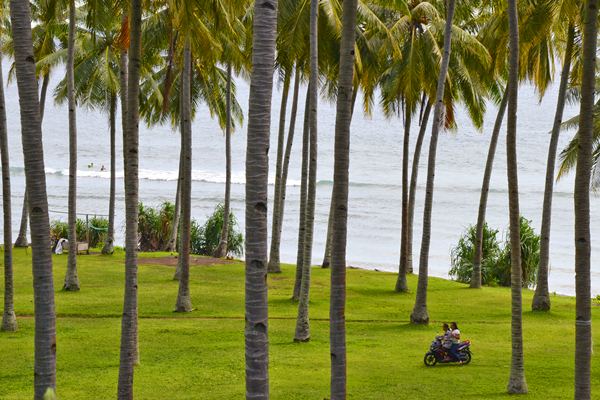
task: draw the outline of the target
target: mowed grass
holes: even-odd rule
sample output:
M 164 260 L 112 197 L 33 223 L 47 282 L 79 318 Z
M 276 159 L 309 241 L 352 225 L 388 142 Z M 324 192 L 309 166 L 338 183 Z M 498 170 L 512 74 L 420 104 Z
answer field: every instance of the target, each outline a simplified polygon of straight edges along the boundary
M 409 277 L 410 294 L 393 293 L 395 274 L 348 269 L 347 310 L 348 391 L 350 399 L 431 399 L 445 397 L 473 399 L 508 398 L 505 392 L 510 365 L 510 290 L 506 288 L 469 289 L 464 285 L 436 278 L 430 278 L 428 296 L 431 326 L 412 326 L 407 322 L 414 303 L 415 276 Z M 173 314 L 178 284 L 172 280 L 174 267 L 141 264 L 139 268 L 139 332 L 141 364 L 135 371 L 135 396 L 139 399 L 244 399 L 244 268 L 241 262 L 220 265 L 192 266 L 191 289 L 194 312 L 187 314 Z M 60 399 L 110 399 L 116 396 L 119 359 L 120 318 L 123 298 L 124 257 L 122 251 L 114 256 L 82 255 L 77 260 L 82 291 L 76 293 L 60 292 L 66 267 L 66 255 L 54 258 L 57 319 L 57 390 Z M 294 266 L 284 266 L 282 274 L 269 276 L 270 324 L 270 386 L 272 399 L 325 399 L 329 397 L 329 270 L 313 268 L 310 309 L 312 338 L 309 343 L 293 343 L 297 305 L 290 301 L 294 275 Z M 574 357 L 574 298 L 553 296 L 551 313 L 533 313 L 529 311 L 532 292 L 524 291 L 524 338 L 526 375 L 531 399 L 567 399 L 573 397 Z M 30 254 L 23 250 L 15 250 L 15 298 L 20 330 L 16 333 L 0 332 L 0 400 L 32 398 L 33 372 L 33 310 Z M 472 340 L 473 362 L 468 366 L 442 365 L 428 368 L 423 365 L 423 356 L 442 321 L 457 321 L 465 337 Z M 600 346 L 597 339 L 594 346 L 592 381 L 594 396 L 600 396 Z M 600 338 L 600 322 L 593 326 L 595 339 Z M 593 306 L 593 318 L 600 318 L 600 307 Z M 159 257 L 167 254 L 142 254 L 141 257 Z

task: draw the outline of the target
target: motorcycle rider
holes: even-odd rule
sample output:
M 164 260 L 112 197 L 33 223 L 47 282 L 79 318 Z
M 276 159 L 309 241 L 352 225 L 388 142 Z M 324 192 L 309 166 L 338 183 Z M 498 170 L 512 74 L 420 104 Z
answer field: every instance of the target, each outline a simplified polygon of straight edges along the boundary
M 451 345 L 449 351 L 449 355 L 462 364 L 462 362 L 458 353 L 458 348 L 460 344 L 460 330 L 459 330 L 456 322 L 452 322 L 450 326 L 451 330 Z

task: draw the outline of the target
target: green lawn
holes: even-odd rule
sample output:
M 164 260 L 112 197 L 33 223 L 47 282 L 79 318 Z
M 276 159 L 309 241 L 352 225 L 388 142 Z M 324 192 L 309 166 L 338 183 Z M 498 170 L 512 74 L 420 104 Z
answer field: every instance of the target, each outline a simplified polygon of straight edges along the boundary
M 347 310 L 348 390 L 350 399 L 430 399 L 447 397 L 473 399 L 508 398 L 505 392 L 510 366 L 510 290 L 505 288 L 469 289 L 464 285 L 435 278 L 431 278 L 428 300 L 432 323 L 428 328 L 408 325 L 408 318 L 414 302 L 414 294 L 394 294 L 395 274 L 349 269 L 348 274 Z M 178 284 L 172 280 L 173 267 L 157 265 L 139 265 L 139 329 L 141 364 L 135 371 L 135 390 L 137 399 L 240 399 L 244 397 L 244 355 L 243 351 L 244 305 L 244 271 L 241 262 L 222 265 L 191 267 L 191 289 L 194 312 L 184 315 L 173 313 Z M 77 293 L 60 292 L 66 266 L 66 255 L 54 258 L 57 314 L 57 392 L 61 399 L 110 399 L 116 396 L 119 355 L 120 318 L 123 296 L 123 253 L 108 257 L 99 255 L 79 256 L 78 268 L 82 290 Z M 329 397 L 328 295 L 329 271 L 314 268 L 311 292 L 311 342 L 292 343 L 297 306 L 289 300 L 293 283 L 294 267 L 284 266 L 282 274 L 269 277 L 270 314 L 270 378 L 272 399 L 324 399 Z M 532 293 L 524 292 L 524 328 L 526 376 L 530 392 L 528 399 L 567 399 L 573 397 L 574 339 L 574 298 L 554 296 L 552 313 L 531 313 L 529 309 Z M 15 250 L 16 309 L 20 331 L 16 333 L 0 332 L 0 399 L 26 399 L 32 396 L 33 366 L 33 314 L 31 271 L 29 252 Z M 444 365 L 428 368 L 423 365 L 423 356 L 442 321 L 457 321 L 465 338 L 472 339 L 473 362 L 467 366 Z M 600 357 L 594 356 L 592 377 L 593 393 L 600 396 Z M 600 338 L 600 322 L 594 325 L 594 337 Z M 594 306 L 594 319 L 600 319 L 600 307 Z M 415 289 L 416 277 L 410 276 L 408 285 Z M 600 353 L 599 340 L 594 345 L 594 353 Z

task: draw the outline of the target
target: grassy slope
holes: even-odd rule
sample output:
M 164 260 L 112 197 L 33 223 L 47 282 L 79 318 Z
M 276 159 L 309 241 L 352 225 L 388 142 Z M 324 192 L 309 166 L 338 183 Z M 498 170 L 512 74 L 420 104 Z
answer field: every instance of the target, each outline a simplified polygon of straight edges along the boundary
M 432 326 L 415 328 L 407 323 L 415 294 L 397 294 L 392 291 L 395 280 L 394 274 L 348 269 L 347 319 L 349 399 L 432 399 L 452 393 L 452 397 L 471 399 L 504 398 L 510 363 L 510 290 L 503 288 L 468 289 L 463 285 L 435 278 L 430 279 L 429 307 Z M 243 264 L 193 267 L 191 274 L 192 299 L 196 310 L 189 315 L 173 314 L 178 284 L 171 280 L 174 268 L 156 265 L 141 266 L 139 271 L 140 337 L 141 366 L 136 369 L 135 390 L 137 399 L 239 399 L 244 397 L 243 308 Z M 123 253 L 110 257 L 92 255 L 79 257 L 79 273 L 82 289 L 79 293 L 56 292 L 58 357 L 58 395 L 64 399 L 107 399 L 115 397 L 118 370 L 120 322 L 123 290 Z M 325 399 L 329 394 L 328 301 L 329 270 L 314 269 L 311 295 L 312 341 L 304 344 L 292 343 L 297 306 L 289 301 L 293 282 L 293 267 L 285 266 L 282 275 L 269 277 L 270 315 L 270 378 L 272 399 Z M 553 297 L 553 311 L 548 314 L 524 312 L 526 374 L 530 392 L 529 399 L 572 399 L 574 356 L 574 298 Z M 15 250 L 16 308 L 21 331 L 14 333 L 0 332 L 0 399 L 23 399 L 32 397 L 33 351 L 32 288 L 29 256 L 22 250 Z M 473 340 L 473 363 L 463 367 L 443 365 L 427 369 L 421 361 L 441 321 L 458 321 L 464 337 Z M 55 286 L 60 289 L 66 266 L 66 256 L 60 256 L 55 259 Z M 593 393 L 600 394 L 600 357 L 593 357 Z M 524 293 L 524 309 L 529 310 L 532 292 Z M 600 318 L 600 307 L 594 307 L 594 319 Z M 594 336 L 600 336 L 599 324 L 594 324 Z M 409 278 L 410 287 L 415 288 L 415 276 Z M 599 354 L 600 346 L 596 341 L 593 352 Z

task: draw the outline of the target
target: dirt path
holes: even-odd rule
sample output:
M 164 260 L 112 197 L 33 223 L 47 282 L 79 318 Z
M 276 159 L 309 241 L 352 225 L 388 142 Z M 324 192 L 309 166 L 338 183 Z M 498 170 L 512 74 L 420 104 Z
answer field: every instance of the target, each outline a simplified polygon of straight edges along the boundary
M 167 257 L 147 258 L 138 258 L 138 264 L 155 265 L 173 266 L 173 267 L 177 266 L 178 258 L 177 256 L 165 256 Z M 190 266 L 204 266 L 224 264 L 229 264 L 233 262 L 233 260 L 222 259 L 210 257 L 190 257 Z

